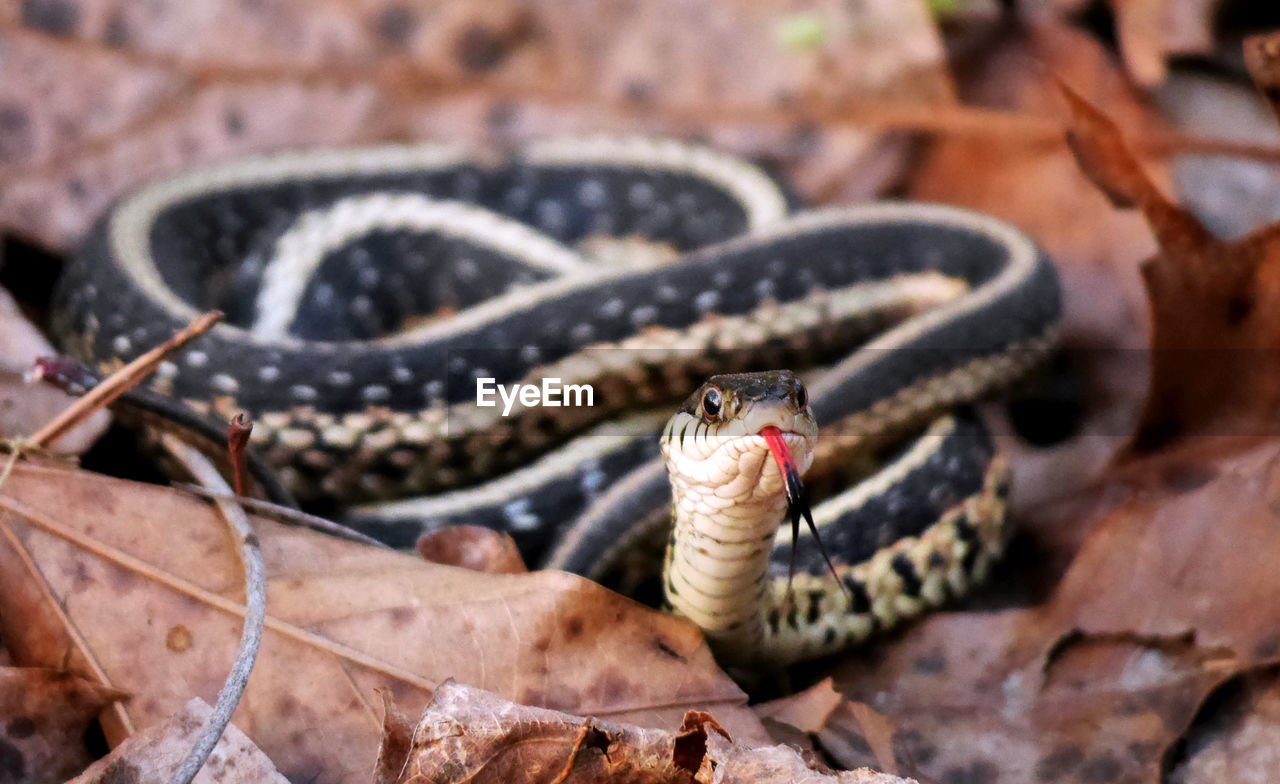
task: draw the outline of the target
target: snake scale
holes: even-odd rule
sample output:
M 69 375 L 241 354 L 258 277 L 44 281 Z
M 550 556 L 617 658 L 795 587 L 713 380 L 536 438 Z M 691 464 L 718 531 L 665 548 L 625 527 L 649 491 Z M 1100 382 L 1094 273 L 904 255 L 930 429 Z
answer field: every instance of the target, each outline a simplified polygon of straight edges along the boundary
M 779 663 L 830 652 L 958 595 L 982 576 L 1005 543 L 1006 470 L 968 404 L 1017 378 L 1051 350 L 1061 309 L 1053 265 L 1023 235 L 993 218 L 941 205 L 893 202 L 803 211 L 771 177 L 739 158 L 672 140 L 592 137 L 546 140 L 501 152 L 434 144 L 279 154 L 213 166 L 154 183 L 123 199 L 96 224 L 65 271 L 55 296 L 53 328 L 66 350 L 106 370 L 128 361 L 210 308 L 229 317 L 151 377 L 150 391 L 212 415 L 247 411 L 255 419 L 254 446 L 298 500 L 321 510 L 342 510 L 350 524 L 396 546 L 410 546 L 420 533 L 462 521 L 509 531 L 531 563 L 599 576 L 671 529 L 666 585 L 670 602 L 705 628 L 722 657 Z M 822 427 L 785 434 L 813 495 L 816 527 L 837 565 L 830 575 L 810 531 L 793 538 L 799 572 L 787 588 L 793 536 L 766 520 L 745 549 L 705 531 L 747 508 L 725 501 L 745 488 L 677 487 L 675 528 L 668 466 L 734 439 L 721 429 L 785 409 Z M 758 434 L 731 448 L 748 478 L 772 494 L 762 510 L 780 519 L 780 467 L 768 463 Z M 580 399 L 557 406 L 514 396 L 479 406 L 482 385 L 577 390 Z M 678 434 L 670 411 L 691 393 Z M 711 415 L 709 388 L 726 404 Z

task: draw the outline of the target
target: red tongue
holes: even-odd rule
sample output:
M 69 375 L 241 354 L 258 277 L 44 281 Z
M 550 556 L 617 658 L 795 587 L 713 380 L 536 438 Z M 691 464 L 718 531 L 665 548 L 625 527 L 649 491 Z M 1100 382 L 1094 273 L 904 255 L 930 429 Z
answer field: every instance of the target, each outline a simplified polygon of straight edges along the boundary
M 765 426 L 758 432 L 764 439 L 783 477 L 792 529 L 792 556 L 789 571 L 786 596 L 790 597 L 796 562 L 796 552 L 800 520 L 804 519 L 812 533 L 830 573 L 843 590 L 848 590 L 840 580 L 813 521 L 797 465 L 780 429 L 775 426 Z
M 799 473 L 794 459 L 781 431 L 778 427 L 770 425 L 761 429 L 759 433 L 765 440 L 770 452 L 778 466 L 785 483 L 788 500 L 794 502 L 798 496 L 799 487 Z

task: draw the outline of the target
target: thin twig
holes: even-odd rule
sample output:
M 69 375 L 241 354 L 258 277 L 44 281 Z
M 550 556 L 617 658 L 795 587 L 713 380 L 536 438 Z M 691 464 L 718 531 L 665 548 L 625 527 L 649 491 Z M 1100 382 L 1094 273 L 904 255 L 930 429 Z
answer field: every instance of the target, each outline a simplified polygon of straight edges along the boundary
M 328 519 L 262 499 L 217 493 L 201 486 L 188 483 L 174 483 L 174 487 L 202 497 L 216 500 L 223 499 L 236 501 L 245 509 L 255 514 L 283 523 L 306 528 L 375 547 L 390 550 L 394 549 L 382 541 Z
M 234 415 L 228 426 L 227 438 L 232 472 L 234 492 L 236 496 L 248 496 L 249 473 L 246 452 L 249 440 L 252 433 L 253 424 L 243 412 Z
M 265 619 L 266 594 L 265 567 L 258 539 L 251 526 L 244 510 L 232 500 L 217 500 L 219 511 L 235 536 L 237 551 L 245 573 L 246 595 L 243 631 L 237 655 L 210 716 L 190 751 L 170 780 L 170 784 L 189 784 L 199 772 L 229 723 L 244 691 L 259 650 Z M 203 485 L 223 494 L 230 493 L 231 489 L 213 464 L 199 451 L 172 434 L 164 434 L 160 440 L 168 452 L 176 459 Z
M 81 397 L 27 440 L 27 444 L 43 448 L 73 428 L 95 411 L 99 410 L 136 385 L 163 361 L 172 355 L 188 342 L 206 331 L 223 318 L 221 311 L 212 311 L 202 315 L 186 327 L 175 333 L 169 340 L 141 355 L 114 373 Z

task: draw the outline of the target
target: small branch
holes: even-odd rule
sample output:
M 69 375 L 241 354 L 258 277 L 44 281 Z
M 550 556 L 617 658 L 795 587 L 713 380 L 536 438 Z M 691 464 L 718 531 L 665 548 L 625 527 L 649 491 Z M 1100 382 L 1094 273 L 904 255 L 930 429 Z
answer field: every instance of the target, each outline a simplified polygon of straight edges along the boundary
M 253 428 L 253 424 L 243 412 L 235 415 L 229 423 L 227 435 L 228 447 L 232 469 L 233 483 L 235 495 L 241 497 L 248 496 L 249 472 L 246 451 Z
M 265 567 L 258 540 L 243 509 L 232 500 L 217 500 L 219 511 L 234 535 L 240 560 L 245 573 L 246 595 L 243 631 L 237 655 L 210 716 L 192 748 L 170 780 L 170 784 L 189 784 L 199 772 L 229 723 L 244 691 L 259 650 L 265 619 Z M 230 489 L 214 465 L 196 449 L 172 434 L 164 434 L 161 439 L 164 446 L 202 485 L 222 494 L 230 493 Z
M 73 428 L 95 411 L 99 410 L 136 385 L 163 361 L 175 353 L 191 340 L 207 331 L 224 317 L 220 311 L 212 311 L 202 315 L 164 343 L 138 357 L 100 383 L 66 409 L 27 440 L 29 446 L 44 448 Z

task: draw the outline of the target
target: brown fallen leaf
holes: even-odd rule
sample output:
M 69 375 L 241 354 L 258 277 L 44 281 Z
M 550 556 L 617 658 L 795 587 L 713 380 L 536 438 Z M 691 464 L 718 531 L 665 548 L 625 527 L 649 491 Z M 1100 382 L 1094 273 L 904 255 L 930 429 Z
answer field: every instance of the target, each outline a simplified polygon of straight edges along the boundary
M 915 779 L 903 778 L 877 772 L 867 768 L 828 773 L 809 767 L 803 759 L 791 749 L 782 746 L 754 747 L 727 754 L 710 779 L 708 784 L 757 784 L 761 782 L 772 784 L 919 784 Z
M 1202 713 L 1186 740 L 1185 750 L 1170 766 L 1167 778 L 1168 784 L 1212 784 L 1216 782 L 1231 782 L 1235 784 L 1265 784 L 1280 764 L 1280 682 L 1276 667 L 1265 667 L 1246 674 L 1228 684 Z
M 85 744 L 85 734 L 91 721 L 109 704 L 126 696 L 124 692 L 51 669 L 0 667 L 0 780 L 8 784 L 56 784 L 80 772 L 92 759 Z
M 375 764 L 374 784 L 392 784 L 399 775 L 412 749 L 414 730 L 414 724 L 410 717 L 400 712 L 389 692 L 382 690 L 383 714 L 383 727 L 377 760 Z
M 416 543 L 415 548 L 420 556 L 426 561 L 439 564 L 462 567 L 476 571 L 505 574 L 516 574 L 528 571 L 513 538 L 507 533 L 480 526 L 470 525 L 459 525 L 423 534 Z
M 1116 32 L 1128 71 L 1137 83 L 1146 87 L 1153 87 L 1162 83 L 1167 75 L 1166 59 L 1172 55 L 1208 54 L 1214 50 L 1213 26 L 1216 12 L 1222 0 L 1111 0 L 1116 22 Z
M 848 191 L 860 182 L 865 194 L 897 170 L 881 155 L 880 135 L 852 128 L 823 128 L 807 118 L 806 108 L 880 99 L 927 104 L 951 99 L 944 54 L 925 2 L 874 0 L 855 4 L 827 1 L 801 10 L 780 1 L 729 8 L 713 0 L 658 6 L 617 1 L 572 3 L 508 0 L 409 4 L 394 0 L 316 4 L 305 0 L 219 5 L 215 11 L 184 4 L 157 6 L 90 0 L 78 3 L 28 2 L 0 16 L 7 79 L 0 83 L 0 226 L 54 248 L 68 248 L 113 199 L 147 179 L 209 161 L 270 149 L 431 138 L 504 144 L 526 136 L 587 130 L 694 135 L 737 152 L 760 155 L 788 166 L 796 184 L 807 192 Z
M 826 678 L 818 683 L 798 693 L 754 706 L 754 711 L 758 717 L 784 723 L 806 733 L 817 733 L 824 727 L 831 713 L 843 700 L 840 694 L 834 690 L 830 678 Z
M 59 390 L 43 385 L 26 383 L 24 377 L 37 357 L 52 355 L 57 352 L 31 323 L 26 320 L 7 291 L 0 289 L 0 439 L 13 439 L 31 435 L 42 425 L 72 404 L 73 399 Z M 78 454 L 87 449 L 107 427 L 111 418 L 104 412 L 99 412 L 52 444 L 53 451 L 65 454 Z
M 1255 85 L 1279 121 L 1280 119 L 1280 34 L 1273 33 L 1247 37 L 1243 43 L 1243 52 L 1246 66 Z
M 173 717 L 132 736 L 105 757 L 97 761 L 67 784 L 117 784 L 121 782 L 159 782 L 169 780 L 185 757 L 212 711 L 209 705 L 199 698 L 193 698 Z M 194 784 L 288 784 L 269 759 L 233 724 L 226 729 L 203 767 L 193 780 Z
M 426 703 L 435 685 L 448 678 L 462 678 L 523 703 L 651 725 L 673 724 L 688 708 L 710 708 L 735 737 L 747 740 L 767 738 L 736 685 L 717 669 L 697 629 L 681 619 L 655 612 L 577 576 L 554 572 L 501 576 L 424 563 L 415 557 L 350 543 L 258 519 L 254 522 L 268 569 L 268 619 L 258 661 L 234 720 L 291 780 L 363 781 L 374 760 L 379 731 L 377 689 L 387 689 L 399 703 L 415 710 Z M 221 685 L 240 634 L 242 576 L 223 525 L 205 503 L 177 491 L 23 462 L 0 489 L 0 632 L 19 663 L 68 663 L 72 671 L 131 692 L 135 697 L 103 722 L 110 741 L 118 742 L 131 731 L 163 721 L 194 695 L 210 700 Z
M 1135 445 L 1147 450 L 1190 435 L 1269 433 L 1280 406 L 1280 373 L 1275 372 L 1280 332 L 1280 225 L 1266 226 L 1242 238 L 1226 241 L 1215 238 L 1192 213 L 1167 199 L 1132 154 L 1116 123 L 1065 85 L 1062 90 L 1071 109 L 1071 145 L 1082 169 L 1118 207 L 1137 206 L 1146 218 L 1160 246 L 1160 254 L 1142 265 L 1143 279 L 1148 292 L 1153 325 L 1151 350 L 1152 379 Z
M 838 759 L 847 767 L 872 767 L 895 776 L 899 773 L 897 760 L 892 751 L 894 728 L 891 722 L 865 704 L 849 701 L 833 688 L 833 680 L 829 677 L 799 693 L 754 706 L 754 710 L 776 741 L 799 747 L 814 755 L 815 738 L 828 757 Z
M 1128 464 L 1103 486 L 1088 492 L 1095 499 L 1092 513 L 1071 523 L 1093 532 L 1047 603 L 1038 609 L 944 614 L 921 622 L 892 643 L 841 663 L 835 677 L 841 693 L 871 705 L 895 726 L 892 748 L 903 773 L 943 781 L 966 775 L 980 780 L 1051 781 L 1060 784 L 1099 782 L 1163 783 L 1162 769 L 1210 698 L 1237 674 L 1280 663 L 1280 578 L 1272 556 L 1280 547 L 1280 445 L 1268 440 L 1242 452 L 1242 444 L 1199 441 L 1182 449 Z M 836 711 L 826 731 L 856 736 L 857 727 L 842 727 Z M 836 755 L 844 765 L 863 757 Z
M 413 742 L 405 755 L 384 755 L 374 780 L 381 782 L 505 782 L 517 780 L 531 782 L 669 782 L 673 784 L 747 782 L 797 782 L 857 784 L 905 784 L 903 779 L 864 770 L 836 774 L 811 769 L 795 751 L 781 746 L 755 748 L 736 744 L 706 715 L 690 711 L 678 732 L 643 728 L 513 704 L 491 693 L 451 681 L 441 685 L 412 733 Z M 404 731 L 397 728 L 395 736 L 404 737 Z

